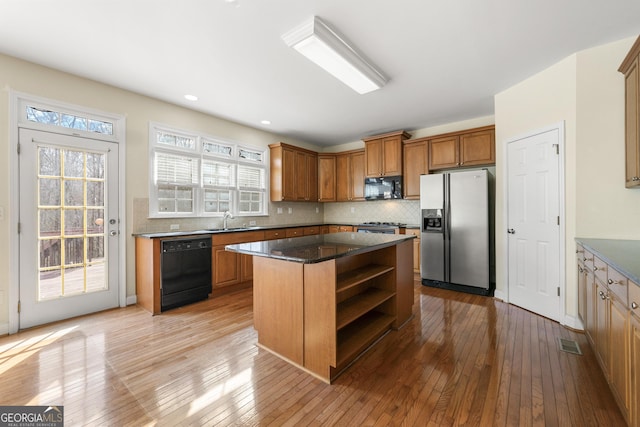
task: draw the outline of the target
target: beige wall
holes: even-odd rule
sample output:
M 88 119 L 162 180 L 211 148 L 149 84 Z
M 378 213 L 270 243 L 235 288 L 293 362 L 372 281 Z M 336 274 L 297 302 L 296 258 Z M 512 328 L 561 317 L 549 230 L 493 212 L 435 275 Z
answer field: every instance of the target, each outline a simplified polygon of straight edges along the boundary
M 126 279 L 128 296 L 135 295 L 134 240 L 131 236 L 133 224 L 134 200 L 148 200 L 148 122 L 153 121 L 263 147 L 271 143 L 281 141 L 317 150 L 315 146 L 244 126 L 130 92 L 6 56 L 0 54 L 0 107 L 0 205 L 5 211 L 4 219 L 0 221 L 0 334 L 6 333 L 9 316 L 8 298 L 10 285 L 9 254 L 17 249 L 10 247 L 10 239 L 16 223 L 9 224 L 9 215 L 16 222 L 16 207 L 11 205 L 11 185 L 17 184 L 10 181 L 9 164 L 10 152 L 16 148 L 9 142 L 9 102 L 11 90 L 98 110 L 126 116 L 126 218 L 127 230 L 120 230 L 126 240 L 127 252 Z M 304 215 L 311 213 L 316 216 L 315 208 L 295 209 Z M 296 221 L 297 215 L 283 214 L 283 222 Z
M 637 226 L 640 191 L 624 190 L 624 95 L 622 75 L 617 72 L 617 68 L 634 40 L 633 38 L 576 53 L 545 70 L 496 95 L 495 102 L 497 165 L 496 247 L 497 255 L 497 294 L 505 294 L 507 290 L 506 267 L 507 253 L 506 240 L 501 230 L 506 230 L 504 199 L 506 142 L 531 132 L 563 122 L 565 127 L 565 234 L 564 238 L 566 270 L 565 309 L 569 324 L 577 312 L 577 282 L 575 265 L 575 237 L 639 238 L 640 230 Z M 618 207 L 625 212 L 617 212 Z
M 624 76 L 617 69 L 635 40 L 635 37 L 578 53 L 577 66 L 577 133 L 578 147 L 576 155 L 576 202 L 577 206 L 576 219 L 576 235 L 581 237 L 625 239 L 640 239 L 640 189 L 625 189 L 624 116 Z

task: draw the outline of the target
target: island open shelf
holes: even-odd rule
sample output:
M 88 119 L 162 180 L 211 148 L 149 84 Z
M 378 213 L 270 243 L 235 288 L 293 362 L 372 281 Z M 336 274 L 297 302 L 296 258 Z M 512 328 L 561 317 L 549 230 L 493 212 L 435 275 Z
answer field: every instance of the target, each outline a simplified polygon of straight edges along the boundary
M 258 333 L 258 345 L 266 349 L 326 382 L 330 382 L 374 344 L 391 330 L 400 328 L 412 315 L 413 297 L 413 236 L 366 235 L 355 233 L 340 233 L 330 235 L 305 237 L 227 246 L 227 250 L 254 255 L 254 325 Z

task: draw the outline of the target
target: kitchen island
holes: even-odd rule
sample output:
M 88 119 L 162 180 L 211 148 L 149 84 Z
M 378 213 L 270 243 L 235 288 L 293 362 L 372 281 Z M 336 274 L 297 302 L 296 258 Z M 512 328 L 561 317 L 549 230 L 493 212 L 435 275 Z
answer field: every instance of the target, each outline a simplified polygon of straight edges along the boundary
M 330 234 L 227 245 L 226 250 L 254 256 L 253 271 L 254 325 L 258 333 L 258 345 L 319 378 L 329 383 L 379 339 L 392 329 L 398 329 L 411 318 L 413 302 L 413 235 L 400 235 L 357 233 L 336 233 Z

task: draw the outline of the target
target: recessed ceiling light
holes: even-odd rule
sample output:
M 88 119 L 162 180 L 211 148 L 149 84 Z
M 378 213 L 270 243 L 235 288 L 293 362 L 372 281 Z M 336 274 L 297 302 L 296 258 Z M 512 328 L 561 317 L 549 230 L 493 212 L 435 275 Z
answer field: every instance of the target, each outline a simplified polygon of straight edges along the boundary
M 261 123 L 265 125 L 270 125 L 271 123 L 271 121 L 269 120 L 261 120 Z
M 185 97 L 184 98 L 190 101 L 197 101 L 198 99 L 198 97 L 194 95 L 188 94 L 187 94 L 183 96 Z

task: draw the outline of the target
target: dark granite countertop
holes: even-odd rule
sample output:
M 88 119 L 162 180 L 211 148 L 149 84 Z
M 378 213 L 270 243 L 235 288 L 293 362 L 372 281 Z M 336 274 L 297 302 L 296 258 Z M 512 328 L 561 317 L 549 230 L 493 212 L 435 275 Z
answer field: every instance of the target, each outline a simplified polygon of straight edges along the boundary
M 415 239 L 414 235 L 392 234 L 364 233 L 341 232 L 343 233 L 335 233 L 291 238 L 227 245 L 226 250 L 249 255 L 266 257 L 301 263 L 316 263 L 332 259 L 359 254 L 395 245 L 406 240 Z
M 587 238 L 575 238 L 576 242 L 580 244 L 586 249 L 593 253 L 608 264 L 640 286 L 640 241 L 636 240 L 595 239 Z
M 238 227 L 230 227 L 227 229 L 217 228 L 197 230 L 189 231 L 190 230 L 166 232 L 133 233 L 133 237 L 152 238 L 178 237 L 181 236 L 206 235 L 236 232 L 254 231 L 261 230 L 280 229 L 306 227 L 333 225 L 347 225 L 354 226 L 357 224 L 335 223 L 307 223 L 305 224 L 295 224 L 273 225 Z

